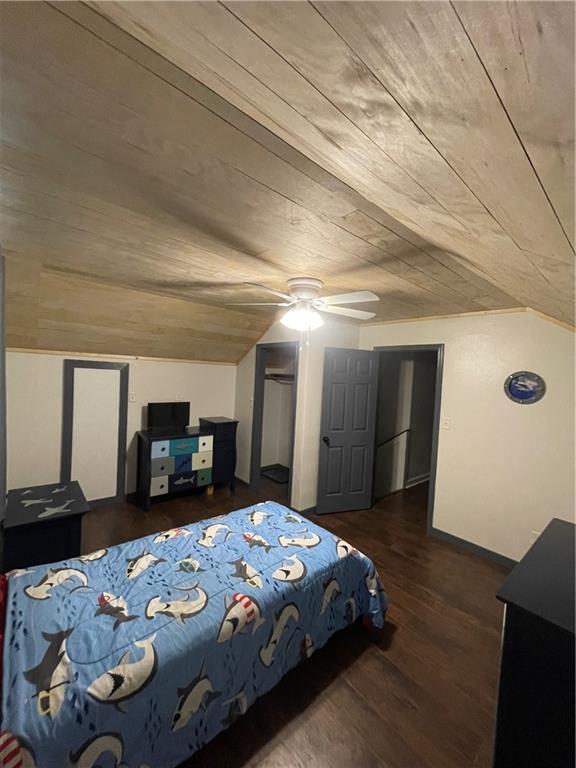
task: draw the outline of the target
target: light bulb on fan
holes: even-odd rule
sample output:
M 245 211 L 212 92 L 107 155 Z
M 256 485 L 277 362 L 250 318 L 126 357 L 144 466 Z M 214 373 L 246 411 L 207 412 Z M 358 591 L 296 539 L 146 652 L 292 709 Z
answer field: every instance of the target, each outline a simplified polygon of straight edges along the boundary
M 324 320 L 320 314 L 310 302 L 305 300 L 298 302 L 286 312 L 280 321 L 285 327 L 302 332 L 313 330 L 318 328 L 324 324 Z

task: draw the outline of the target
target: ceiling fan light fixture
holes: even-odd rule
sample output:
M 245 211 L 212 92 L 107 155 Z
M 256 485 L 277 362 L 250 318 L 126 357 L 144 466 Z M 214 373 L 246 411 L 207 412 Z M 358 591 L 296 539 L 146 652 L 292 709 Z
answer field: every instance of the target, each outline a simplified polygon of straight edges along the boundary
M 284 314 L 280 321 L 287 328 L 301 332 L 305 332 L 319 328 L 324 324 L 324 320 L 318 311 L 309 302 L 303 301 L 297 303 Z

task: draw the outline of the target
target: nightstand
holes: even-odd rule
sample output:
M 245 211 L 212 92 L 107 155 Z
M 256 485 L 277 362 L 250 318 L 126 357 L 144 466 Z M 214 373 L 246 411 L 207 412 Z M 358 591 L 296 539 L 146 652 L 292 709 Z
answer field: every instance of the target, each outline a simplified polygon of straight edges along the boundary
M 3 555 L 2 568 L 4 572 L 14 569 L 78 557 L 81 553 L 81 527 L 82 517 L 90 508 L 78 481 L 15 489 L 8 492 L 5 518 L 3 522 Z

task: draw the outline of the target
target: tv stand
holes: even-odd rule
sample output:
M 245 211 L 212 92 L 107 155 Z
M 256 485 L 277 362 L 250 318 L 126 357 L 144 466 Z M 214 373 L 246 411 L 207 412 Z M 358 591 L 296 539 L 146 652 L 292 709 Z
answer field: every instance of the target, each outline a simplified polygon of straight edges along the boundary
M 185 429 L 167 429 L 155 428 L 139 431 L 137 435 L 138 449 L 138 468 L 137 491 L 138 502 L 143 509 L 149 509 L 153 500 L 163 500 L 195 492 L 202 488 L 209 488 L 216 484 L 228 484 L 233 491 L 236 459 L 236 448 L 235 441 L 237 421 L 223 417 L 206 417 L 201 419 L 199 427 L 189 427 Z

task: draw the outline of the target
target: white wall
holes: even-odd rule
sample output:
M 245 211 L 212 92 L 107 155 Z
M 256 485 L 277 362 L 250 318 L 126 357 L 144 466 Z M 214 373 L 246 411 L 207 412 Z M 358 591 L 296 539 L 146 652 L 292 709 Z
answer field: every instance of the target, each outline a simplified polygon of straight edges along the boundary
M 62 408 L 63 361 L 71 356 L 14 352 L 7 352 L 7 431 L 8 453 L 8 488 L 57 482 L 60 475 Z M 191 424 L 196 425 L 200 416 L 234 416 L 234 400 L 236 373 L 236 365 L 138 360 L 129 359 L 129 392 L 134 394 L 135 402 L 128 402 L 128 433 L 127 493 L 135 490 L 136 476 L 136 447 L 135 432 L 143 428 L 143 410 L 148 402 L 185 400 L 191 403 Z
M 541 531 L 552 517 L 574 520 L 574 333 L 530 313 L 511 313 L 365 326 L 360 330 L 360 346 L 366 350 L 376 346 L 444 343 L 445 347 L 441 414 L 450 419 L 450 431 L 440 431 L 434 519 L 435 527 L 511 558 L 519 559 L 529 546 L 531 531 Z M 538 404 L 521 406 L 505 397 L 502 385 L 509 374 L 519 370 L 532 370 L 544 376 L 548 392 Z
M 285 384 L 272 380 L 265 380 L 264 395 L 261 466 L 267 466 L 279 463 L 290 468 L 290 438 L 292 426 L 292 385 Z M 267 369 L 267 373 L 276 372 L 285 372 L 274 369 Z
M 320 433 L 320 413 L 324 352 L 325 347 L 358 348 L 359 327 L 352 323 L 327 320 L 325 325 L 311 333 L 309 347 L 304 340 L 299 355 L 295 438 L 291 504 L 296 509 L 303 510 L 315 505 L 316 499 L 319 443 Z M 249 481 L 255 360 L 255 347 L 238 363 L 236 395 L 236 417 L 239 421 L 238 434 L 238 456 L 237 475 L 245 481 Z M 275 323 L 258 343 L 300 340 L 300 334 L 285 328 L 279 323 Z

